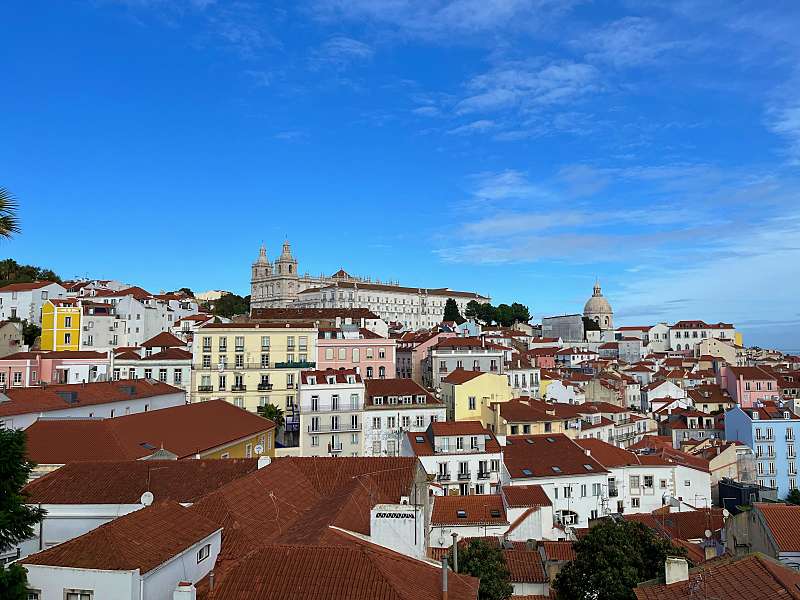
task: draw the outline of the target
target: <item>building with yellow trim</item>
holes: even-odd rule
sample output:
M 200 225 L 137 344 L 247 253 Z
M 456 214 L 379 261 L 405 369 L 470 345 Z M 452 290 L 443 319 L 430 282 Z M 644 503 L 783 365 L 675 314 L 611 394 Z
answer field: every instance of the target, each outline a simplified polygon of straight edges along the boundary
M 255 413 L 260 405 L 272 404 L 283 410 L 288 431 L 295 431 L 299 424 L 298 391 L 301 370 L 315 368 L 317 329 L 313 323 L 234 322 L 207 324 L 196 331 L 193 342 L 192 402 L 219 398 Z
M 490 428 L 497 436 L 518 435 L 534 435 L 562 433 L 575 440 L 580 432 L 580 424 L 582 417 L 579 406 L 557 403 L 549 404 L 542 401 L 526 398 L 520 398 L 492 405 Z
M 510 400 L 513 396 L 513 390 L 509 384 L 507 376 L 488 372 L 476 371 L 469 371 L 462 369 L 457 369 L 442 380 L 441 385 L 442 400 L 447 406 L 448 420 L 463 421 L 480 421 L 486 428 L 492 421 L 491 404 Z
M 71 350 L 79 350 L 81 329 L 81 309 L 79 301 L 73 298 L 61 298 L 57 299 L 50 299 L 42 305 L 42 329 L 40 346 L 42 350 L 54 351 Z

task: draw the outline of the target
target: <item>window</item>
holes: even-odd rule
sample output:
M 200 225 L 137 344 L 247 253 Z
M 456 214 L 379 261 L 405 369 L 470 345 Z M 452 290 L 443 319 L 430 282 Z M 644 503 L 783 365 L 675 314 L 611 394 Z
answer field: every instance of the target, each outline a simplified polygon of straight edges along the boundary
M 653 476 L 649 475 L 645 475 L 644 478 L 644 487 L 647 488 L 653 488 L 654 484 L 654 480 Z
M 630 486 L 632 489 L 639 488 L 640 486 L 640 477 L 638 476 L 630 476 Z
M 381 429 L 381 417 L 373 417 L 372 422 L 372 428 L 375 429 Z
M 67 589 L 65 592 L 65 600 L 93 600 L 93 591 L 89 590 L 85 590 Z
M 64 344 L 70 344 L 71 342 L 71 334 L 69 333 L 65 333 L 64 336 Z
M 145 368 L 144 371 L 144 378 L 147 379 L 152 379 L 152 368 Z
M 587 488 L 586 484 L 581 484 L 580 491 L 581 498 L 582 497 L 586 497 L 587 493 Z
M 209 557 L 210 553 L 210 544 L 205 544 L 197 553 L 197 564 Z
M 595 483 L 593 484 L 592 485 L 592 496 L 597 497 L 601 496 L 601 484 L 599 483 Z
M 64 327 L 66 328 L 70 328 L 72 325 L 72 317 L 70 316 L 65 316 L 64 321 Z
M 163 368 L 159 369 L 159 381 L 164 382 L 166 383 L 167 381 L 168 372 L 166 368 Z
M 318 447 L 319 445 L 319 436 L 315 435 L 312 435 L 311 438 L 311 446 L 314 447 Z
M 464 448 L 464 442 L 463 437 L 460 436 L 456 438 L 456 449 L 459 450 L 463 450 Z
M 640 498 L 636 497 L 632 497 L 634 498 L 631 498 L 631 504 L 632 508 L 639 508 L 640 506 Z
M 415 418 L 415 427 L 420 428 L 424 427 L 424 416 L 422 415 L 417 415 Z
M 472 396 L 468 398 L 469 408 L 469 410 L 474 411 L 476 408 L 476 398 Z
M 247 445 L 246 443 L 245 453 L 245 457 L 248 458 L 252 458 L 253 448 L 252 444 L 248 443 Z
M 179 385 L 182 383 L 182 370 L 180 369 L 174 369 L 173 380 L 174 384 Z

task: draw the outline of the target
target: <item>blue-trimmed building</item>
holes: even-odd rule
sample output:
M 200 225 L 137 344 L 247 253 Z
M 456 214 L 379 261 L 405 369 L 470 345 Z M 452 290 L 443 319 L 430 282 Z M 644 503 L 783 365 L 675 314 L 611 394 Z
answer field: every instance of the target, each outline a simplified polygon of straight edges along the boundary
M 788 403 L 765 401 L 758 403 L 751 408 L 742 408 L 738 405 L 725 413 L 725 436 L 728 441 L 737 440 L 751 447 L 755 453 L 756 475 L 759 485 L 778 489 L 778 498 L 782 499 L 798 485 L 796 445 L 800 439 L 800 417 L 793 413 Z

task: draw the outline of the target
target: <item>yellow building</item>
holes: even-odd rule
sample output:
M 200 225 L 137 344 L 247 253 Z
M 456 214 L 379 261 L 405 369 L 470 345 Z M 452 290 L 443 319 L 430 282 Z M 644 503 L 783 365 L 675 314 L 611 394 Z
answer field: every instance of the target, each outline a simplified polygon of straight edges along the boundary
M 79 350 L 81 326 L 81 308 L 77 300 L 72 298 L 64 299 L 50 299 L 42 306 L 42 318 L 41 349 L 50 351 Z
M 317 330 L 313 323 L 273 323 L 235 322 L 231 323 L 212 323 L 198 329 L 194 336 L 192 376 L 192 400 L 199 401 L 220 398 L 253 412 L 260 406 L 272 404 L 283 410 L 287 420 L 287 428 L 294 422 L 291 418 L 298 404 L 297 391 L 301 370 L 315 368 Z
M 274 427 L 254 435 L 243 438 L 200 453 L 198 458 L 207 459 L 244 458 L 250 458 L 258 456 L 275 456 Z M 255 450 L 259 448 L 262 452 L 258 455 Z
M 529 399 L 514 399 L 510 401 L 494 405 L 491 412 L 492 419 L 490 427 L 496 435 L 502 436 L 513 435 L 535 435 L 555 433 L 562 433 L 574 439 L 580 431 L 581 414 L 578 406 L 557 403 L 549 404 L 539 400 Z
M 448 407 L 448 420 L 459 420 L 480 421 L 486 428 L 493 421 L 493 415 L 490 405 L 494 403 L 507 401 L 513 398 L 513 390 L 509 384 L 507 376 L 486 372 L 457 369 L 442 380 L 441 386 L 442 394 L 442 399 Z
M 543 399 L 547 397 L 547 392 L 549 385 L 555 381 L 560 380 L 557 375 L 549 371 L 542 369 L 540 374 L 539 393 L 539 397 Z

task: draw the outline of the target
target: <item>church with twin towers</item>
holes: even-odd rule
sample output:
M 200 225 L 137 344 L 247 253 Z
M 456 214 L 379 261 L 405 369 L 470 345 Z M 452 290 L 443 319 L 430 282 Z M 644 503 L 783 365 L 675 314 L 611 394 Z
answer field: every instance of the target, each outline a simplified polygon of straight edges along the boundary
M 457 291 L 446 288 L 432 288 L 401 286 L 397 281 L 383 281 L 369 277 L 356 277 L 341 269 L 330 275 L 321 275 L 300 274 L 297 260 L 293 255 L 290 243 L 287 239 L 283 244 L 281 254 L 273 261 L 269 260 L 266 247 L 262 245 L 258 257 L 251 267 L 251 309 L 270 308 L 367 308 L 389 323 L 395 323 L 412 330 L 431 327 L 443 321 L 445 302 L 453 297 L 463 315 L 467 303 L 473 300 L 483 303 L 491 302 L 491 298 L 474 292 Z

